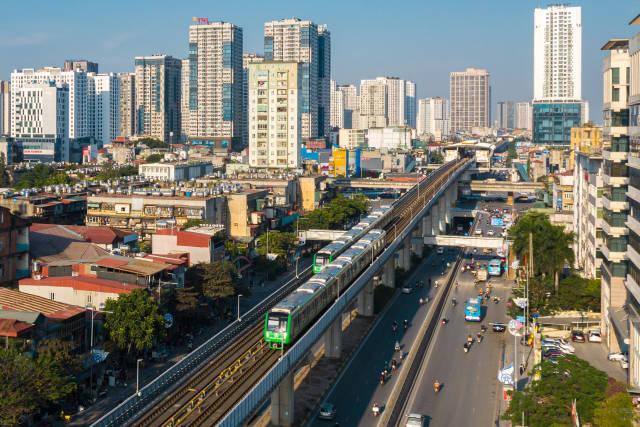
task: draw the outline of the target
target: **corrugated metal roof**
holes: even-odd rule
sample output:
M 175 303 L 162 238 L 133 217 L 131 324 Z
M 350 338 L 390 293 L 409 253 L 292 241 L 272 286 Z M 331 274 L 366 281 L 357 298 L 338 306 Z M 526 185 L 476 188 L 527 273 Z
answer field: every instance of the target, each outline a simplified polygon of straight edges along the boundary
M 5 288 L 0 288 L 0 308 L 11 310 L 30 311 L 40 312 L 48 318 L 56 320 L 64 320 L 86 311 L 81 308 L 29 294 Z

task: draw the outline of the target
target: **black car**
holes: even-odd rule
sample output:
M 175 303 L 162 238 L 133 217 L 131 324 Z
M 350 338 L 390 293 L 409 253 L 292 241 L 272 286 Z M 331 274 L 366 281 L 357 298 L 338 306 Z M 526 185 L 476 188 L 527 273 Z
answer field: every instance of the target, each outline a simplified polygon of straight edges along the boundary
M 578 330 L 574 330 L 571 334 L 571 340 L 575 342 L 584 342 L 586 341 L 585 336 L 583 332 Z
M 494 332 L 504 332 L 506 329 L 506 325 L 505 325 L 501 323 L 493 323 L 492 327 Z

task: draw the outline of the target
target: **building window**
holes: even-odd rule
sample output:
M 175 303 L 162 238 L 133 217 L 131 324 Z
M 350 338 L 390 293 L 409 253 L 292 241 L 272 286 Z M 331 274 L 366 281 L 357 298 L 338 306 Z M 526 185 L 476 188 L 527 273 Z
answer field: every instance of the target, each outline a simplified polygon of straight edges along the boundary
M 620 83 L 619 74 L 619 68 L 612 68 L 612 83 L 614 84 L 618 84 Z
M 91 294 L 88 294 L 87 297 L 87 305 L 90 305 L 92 302 L 92 298 Z
M 55 295 L 54 293 L 50 293 L 50 300 L 55 300 Z
M 615 101 L 619 101 L 619 88 L 613 88 L 612 91 L 612 101 L 617 102 Z

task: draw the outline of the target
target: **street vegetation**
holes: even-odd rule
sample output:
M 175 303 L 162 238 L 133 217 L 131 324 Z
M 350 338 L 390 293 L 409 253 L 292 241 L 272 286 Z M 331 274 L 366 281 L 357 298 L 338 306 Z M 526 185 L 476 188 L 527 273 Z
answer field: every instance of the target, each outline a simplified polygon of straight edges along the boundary
M 355 194 L 350 199 L 339 193 L 331 202 L 325 204 L 322 208 L 316 209 L 300 219 L 299 228 L 303 230 L 314 229 L 329 229 L 336 230 L 345 228 L 349 220 L 357 219 L 361 215 L 367 212 L 369 207 L 369 200 L 362 194 Z

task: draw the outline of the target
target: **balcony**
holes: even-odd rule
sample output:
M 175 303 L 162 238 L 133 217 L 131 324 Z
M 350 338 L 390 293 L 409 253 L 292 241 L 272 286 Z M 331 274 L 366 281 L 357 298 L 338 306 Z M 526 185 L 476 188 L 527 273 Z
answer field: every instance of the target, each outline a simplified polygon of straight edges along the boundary
M 618 252 L 610 251 L 608 247 L 604 244 L 601 247 L 601 251 L 604 257 L 608 260 L 615 263 L 616 262 L 620 262 L 625 260 L 626 258 L 626 251 Z
M 606 185 L 619 186 L 624 185 L 628 185 L 629 183 L 629 177 L 619 177 L 607 175 L 603 175 L 603 183 Z
M 616 212 L 621 212 L 619 211 L 625 210 L 629 208 L 629 205 L 627 201 L 613 201 L 608 198 L 604 195 L 601 200 L 602 200 L 602 207 L 608 210 Z
M 606 221 L 602 220 L 602 231 L 606 233 L 611 236 L 616 236 L 627 235 L 628 233 L 628 228 L 625 226 L 615 226 L 611 225 Z
M 627 152 L 621 152 L 605 150 L 602 152 L 602 156 L 604 160 L 608 160 L 614 162 L 622 162 L 627 160 L 629 156 Z

